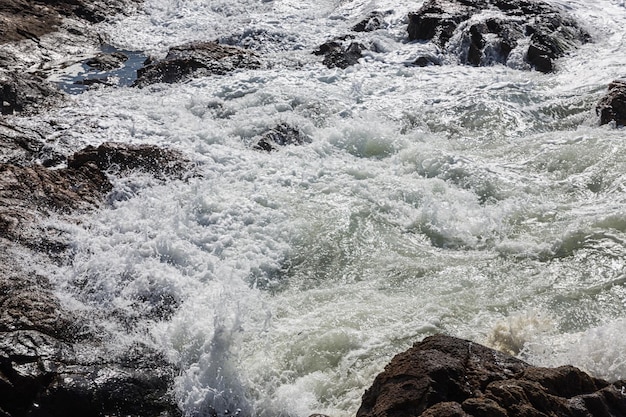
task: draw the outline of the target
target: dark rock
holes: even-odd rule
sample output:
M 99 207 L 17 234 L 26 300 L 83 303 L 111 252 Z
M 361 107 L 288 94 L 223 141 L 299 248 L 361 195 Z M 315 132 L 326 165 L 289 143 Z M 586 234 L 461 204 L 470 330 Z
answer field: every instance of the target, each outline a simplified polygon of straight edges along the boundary
M 596 112 L 600 117 L 600 123 L 604 125 L 613 121 L 619 126 L 623 126 L 626 125 L 626 80 L 616 80 L 609 84 L 608 92 L 598 103 L 596 107 Z
M 52 84 L 33 74 L 25 72 L 6 72 L 0 74 L 0 104 L 2 114 L 12 114 L 16 112 L 35 112 L 40 109 L 47 107 L 57 102 L 62 95 Z
M 518 359 L 472 342 L 441 335 L 425 338 L 407 351 L 394 357 L 363 396 L 357 417 L 394 417 L 403 416 L 456 417 L 579 416 L 623 416 L 626 409 L 626 396 L 620 394 L 626 380 L 612 384 L 592 377 L 571 366 L 552 368 L 534 367 Z
M 459 38 L 461 52 L 459 58 L 462 63 L 478 66 L 507 63 L 512 52 L 523 45 L 529 45 L 527 50 L 520 51 L 529 65 L 540 72 L 551 72 L 554 68 L 554 60 L 563 56 L 578 45 L 590 41 L 590 35 L 561 10 L 544 2 L 531 0 L 428 0 L 419 11 L 409 14 L 408 36 L 410 40 L 430 40 L 443 50 L 453 53 L 458 46 L 450 47 L 449 43 L 453 36 Z M 486 10 L 493 11 L 483 18 L 479 14 Z M 469 24 L 470 19 L 475 23 Z
M 425 55 L 426 56 L 421 56 L 416 59 L 413 63 L 413 65 L 421 67 L 433 66 L 437 66 L 441 65 L 441 62 L 437 57 Z
M 301 145 L 310 142 L 310 138 L 297 129 L 287 124 L 282 123 L 264 133 L 254 146 L 254 149 L 262 150 L 269 152 L 277 150 L 279 146 L 294 145 Z
M 160 179 L 166 176 L 180 176 L 189 171 L 191 164 L 178 152 L 147 144 L 137 145 L 109 142 L 105 142 L 97 147 L 89 146 L 71 156 L 68 160 L 68 167 L 78 169 L 93 164 L 103 171 L 114 171 L 121 174 L 135 170 L 147 172 Z
M 324 56 L 323 63 L 325 65 L 329 68 L 340 68 L 344 69 L 356 64 L 362 56 L 362 52 L 367 49 L 363 44 L 356 42 L 352 42 L 349 37 L 342 39 L 340 38 L 326 42 L 319 47 L 313 53 L 319 56 Z
M 156 83 L 175 83 L 189 78 L 213 75 L 222 75 L 238 69 L 254 69 L 259 68 L 261 64 L 256 55 L 249 51 L 235 47 L 222 45 L 212 42 L 195 42 L 171 48 L 164 59 L 155 61 L 151 60 L 137 72 L 137 79 L 134 85 L 141 87 Z
M 369 32 L 377 30 L 383 27 L 384 23 L 384 13 L 377 11 L 373 11 L 366 17 L 357 24 L 353 26 L 352 30 L 356 32 Z
M 119 52 L 114 52 L 109 54 L 103 53 L 99 54 L 92 58 L 85 61 L 85 64 L 91 67 L 100 71 L 110 71 L 114 69 L 122 67 L 124 63 L 128 60 L 128 56 L 123 53 Z

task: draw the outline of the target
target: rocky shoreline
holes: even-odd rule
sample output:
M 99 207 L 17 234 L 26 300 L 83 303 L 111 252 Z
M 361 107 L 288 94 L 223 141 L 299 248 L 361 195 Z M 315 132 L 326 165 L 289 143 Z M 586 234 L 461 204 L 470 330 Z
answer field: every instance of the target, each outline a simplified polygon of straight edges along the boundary
M 55 126 L 27 129 L 14 121 L 63 102 L 63 94 L 44 77 L 63 62 L 88 61 L 107 70 L 125 61 L 119 54 L 84 56 L 82 50 L 97 51 L 102 39 L 89 26 L 117 13 L 130 13 L 139 5 L 136 0 L 117 0 L 113 2 L 0 0 L 0 103 L 0 275 L 0 417 L 42 416 L 177 416 L 181 414 L 170 391 L 177 369 L 148 343 L 131 345 L 123 354 L 112 355 L 105 345 L 106 334 L 91 317 L 63 307 L 48 278 L 23 267 L 25 255 L 53 263 L 71 262 L 71 250 L 61 231 L 45 226 L 48 216 L 66 216 L 101 207 L 112 186 L 110 177 L 113 166 L 118 177 L 139 170 L 162 180 L 187 176 L 193 165 L 178 152 L 146 145 L 106 143 L 71 153 L 48 144 L 46 139 Z M 364 395 L 357 417 L 408 416 L 617 416 L 626 415 L 625 381 L 610 383 L 591 377 L 572 367 L 549 369 L 532 367 L 525 362 L 471 342 L 440 335 L 428 338 L 394 359 Z M 466 40 L 460 63 L 471 65 L 505 64 L 521 38 L 530 38 L 525 56 L 529 66 L 545 73 L 554 70 L 554 61 L 578 44 L 590 41 L 588 34 L 575 22 L 542 3 L 527 1 L 430 1 L 409 16 L 408 41 L 433 41 L 441 54 L 421 57 L 413 65 L 441 65 L 452 36 Z M 252 51 L 211 42 L 194 42 L 171 49 L 164 59 L 150 59 L 138 73 L 137 88 L 161 82 L 182 82 L 193 77 L 261 67 L 264 60 Z M 330 40 L 314 51 L 325 66 L 344 68 L 358 63 L 368 46 L 355 39 L 356 34 L 385 27 L 385 12 L 375 12 L 353 28 L 355 34 Z M 619 80 L 610 84 L 608 93 L 596 107 L 601 123 L 626 124 L 626 83 Z M 279 125 L 261 135 L 253 147 L 260 151 L 277 151 L 281 146 L 306 144 L 311 140 L 291 125 Z M 482 7 L 502 11 L 503 19 L 464 24 Z M 523 28 L 519 21 L 525 17 L 532 22 Z M 566 41 L 555 38 L 558 27 Z M 484 41 L 496 37 L 496 45 Z M 33 54 L 21 53 L 32 47 Z

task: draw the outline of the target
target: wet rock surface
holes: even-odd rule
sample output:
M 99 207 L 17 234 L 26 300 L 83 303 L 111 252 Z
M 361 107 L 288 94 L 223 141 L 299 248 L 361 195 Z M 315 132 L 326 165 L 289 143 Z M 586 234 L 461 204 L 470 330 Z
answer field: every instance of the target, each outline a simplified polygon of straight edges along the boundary
M 352 38 L 348 36 L 347 37 L 334 39 L 326 42 L 313 52 L 316 55 L 324 57 L 322 63 L 329 68 L 339 68 L 344 69 L 349 67 L 358 63 L 359 59 L 362 58 L 362 53 L 366 48 L 363 44 L 352 40 Z
M 97 147 L 89 146 L 77 152 L 68 159 L 68 167 L 76 169 L 81 169 L 92 164 L 104 171 L 112 170 L 118 173 L 125 173 L 135 170 L 143 171 L 151 174 L 158 178 L 180 176 L 188 172 L 191 167 L 190 162 L 185 160 L 181 153 L 147 144 L 137 145 L 109 142 L 105 142 Z
M 626 125 L 626 80 L 620 79 L 621 80 L 616 80 L 609 84 L 608 92 L 599 102 L 596 107 L 596 112 L 600 117 L 600 124 L 607 124 L 614 121 L 618 126 L 622 126 Z
M 254 145 L 254 149 L 270 152 L 278 150 L 280 147 L 290 145 L 302 145 L 311 141 L 309 137 L 296 128 L 284 123 L 281 123 L 263 134 Z
M 555 60 L 579 45 L 590 41 L 590 36 L 575 20 L 556 7 L 540 1 L 524 0 L 429 0 L 417 11 L 409 14 L 408 36 L 410 40 L 433 41 L 444 53 L 457 56 L 461 63 L 479 66 L 510 63 L 511 60 L 524 60 L 530 67 L 542 72 L 550 72 L 554 70 Z
M 39 109 L 48 107 L 60 100 L 61 94 L 54 86 L 37 75 L 21 71 L 12 71 L 10 72 L 0 72 L 0 105 L 2 114 L 10 114 L 22 112 L 35 112 Z
M 32 138 L 22 147 L 21 164 L 0 161 L 0 415 L 12 417 L 25 416 L 92 416 L 115 415 L 144 416 L 148 415 L 175 416 L 180 414 L 169 392 L 175 372 L 173 366 L 147 344 L 138 343 L 119 353 L 109 353 L 106 342 L 107 335 L 90 316 L 64 308 L 54 293 L 55 289 L 46 277 L 23 269 L 22 263 L 11 255 L 30 252 L 37 257 L 49 257 L 51 263 L 66 260 L 70 249 L 59 231 L 41 226 L 41 221 L 53 214 L 58 216 L 99 206 L 112 186 L 105 171 L 119 174 L 139 170 L 163 176 L 184 165 L 178 153 L 153 147 L 106 143 L 97 148 L 89 147 L 67 158 L 71 165 L 65 168 L 52 169 L 32 162 L 39 142 Z M 20 154 L 17 148 L 10 155 Z
M 472 342 L 443 335 L 435 335 L 417 343 L 407 351 L 394 357 L 363 396 L 361 405 L 356 417 L 443 416 L 475 417 L 562 416 L 620 416 L 626 414 L 626 396 L 622 394 L 626 381 L 612 383 L 594 378 L 571 366 L 552 368 L 534 367 L 516 358 Z
M 261 63 L 257 56 L 252 52 L 236 47 L 223 45 L 213 42 L 193 42 L 187 44 L 171 48 L 164 59 L 149 62 L 142 68 L 138 70 L 135 85 L 141 87 L 157 83 L 173 83 L 183 81 L 190 78 L 212 75 L 222 75 L 240 69 L 252 69 L 259 68 Z

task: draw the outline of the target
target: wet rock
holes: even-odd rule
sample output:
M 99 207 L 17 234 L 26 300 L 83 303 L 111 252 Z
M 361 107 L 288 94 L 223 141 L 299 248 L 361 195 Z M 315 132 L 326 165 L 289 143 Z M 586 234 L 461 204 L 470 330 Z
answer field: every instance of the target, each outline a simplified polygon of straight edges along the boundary
M 357 417 L 380 417 L 417 416 L 442 417 L 446 416 L 471 417 L 567 415 L 593 416 L 622 415 L 626 412 L 626 397 L 620 393 L 626 381 L 611 384 L 602 380 L 594 378 L 571 366 L 552 368 L 534 367 L 516 358 L 468 341 L 442 335 L 435 335 L 415 344 L 411 349 L 394 357 L 363 396 Z
M 124 63 L 128 60 L 128 56 L 123 53 L 119 52 L 115 52 L 111 53 L 103 53 L 99 54 L 92 58 L 85 61 L 86 65 L 99 71 L 110 71 L 122 67 Z
M 269 152 L 277 150 L 279 147 L 289 145 L 301 145 L 310 142 L 310 138 L 297 129 L 285 123 L 281 123 L 272 129 L 263 134 L 254 146 L 254 149 L 261 150 Z
M 614 121 L 617 125 L 622 126 L 626 125 L 626 80 L 616 80 L 609 84 L 608 92 L 598 103 L 596 107 L 596 112 L 600 117 L 600 124 L 606 124 Z
M 340 68 L 344 69 L 356 64 L 362 56 L 362 52 L 367 49 L 364 45 L 358 42 L 353 42 L 349 36 L 344 38 L 339 38 L 326 42 L 313 52 L 315 55 L 324 56 L 323 63 L 325 65 L 329 68 Z
M 366 17 L 357 24 L 353 26 L 352 30 L 356 32 L 369 32 L 374 31 L 380 29 L 384 26 L 384 13 L 379 11 L 373 11 Z
M 109 142 L 105 142 L 97 147 L 89 146 L 77 152 L 68 159 L 68 167 L 78 169 L 93 164 L 103 171 L 113 171 L 119 174 L 123 174 L 129 171 L 137 170 L 147 172 L 158 178 L 162 178 L 166 176 L 180 176 L 189 171 L 191 164 L 178 152 L 147 144 L 137 145 Z
M 25 72 L 5 72 L 0 74 L 0 105 L 2 114 L 12 114 L 18 112 L 24 112 L 33 113 L 57 102 L 63 96 L 53 85 L 41 78 L 33 74 Z
M 146 65 L 137 72 L 137 79 L 134 85 L 141 87 L 156 83 L 173 83 L 182 81 L 189 78 L 213 75 L 222 75 L 240 69 L 252 69 L 259 68 L 261 64 L 256 55 L 249 51 L 235 47 L 222 45 L 214 42 L 195 42 L 171 48 L 164 60 L 148 61 Z
M 46 34 L 57 30 L 62 21 L 63 17 L 73 17 L 86 20 L 91 23 L 101 22 L 111 15 L 126 12 L 130 3 L 140 3 L 140 0 L 132 0 L 128 1 L 120 0 L 105 1 L 69 0 L 49 1 L 43 0 L 39 1 L 21 0 L 0 0 L 0 43 L 16 41 L 27 39 L 37 39 Z
M 437 66 L 441 65 L 441 60 L 434 56 L 428 55 L 424 55 L 419 57 L 413 62 L 413 65 L 421 67 L 433 66 Z
M 431 40 L 440 48 L 450 54 L 456 54 L 461 63 L 479 66 L 509 63 L 509 58 L 516 54 L 523 58 L 530 67 L 542 72 L 550 72 L 554 70 L 554 61 L 579 45 L 590 41 L 590 36 L 574 19 L 568 16 L 561 10 L 544 2 L 529 0 L 429 0 L 418 11 L 409 14 L 408 36 L 410 40 Z

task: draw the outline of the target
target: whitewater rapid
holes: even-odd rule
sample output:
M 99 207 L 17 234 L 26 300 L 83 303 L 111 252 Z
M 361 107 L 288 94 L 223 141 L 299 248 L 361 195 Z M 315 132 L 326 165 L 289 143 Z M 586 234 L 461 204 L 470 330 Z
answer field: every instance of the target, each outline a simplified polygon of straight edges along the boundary
M 406 42 L 406 15 L 421 5 L 382 1 L 252 1 L 147 0 L 141 13 L 99 26 L 108 43 L 118 48 L 163 56 L 169 47 L 195 40 L 215 40 L 256 50 L 265 64 L 261 69 L 195 79 L 181 84 L 94 89 L 71 98 L 68 105 L 43 116 L 63 128 L 55 140 L 58 147 L 75 148 L 111 141 L 154 144 L 180 150 L 196 163 L 194 176 L 164 182 L 139 174 L 117 180 L 105 208 L 82 217 L 79 224 L 53 224 L 69 233 L 74 254 L 71 264 L 47 267 L 67 307 L 111 313 L 102 324 L 117 336 L 111 349 L 123 349 L 139 339 L 160 349 L 180 370 L 174 392 L 185 415 L 232 414 L 306 416 L 316 412 L 338 417 L 355 415 L 362 394 L 391 357 L 427 335 L 441 332 L 497 347 L 538 365 L 573 364 L 601 378 L 626 379 L 626 186 L 626 145 L 623 128 L 600 126 L 593 109 L 610 81 L 626 75 L 626 9 L 619 1 L 551 1 L 568 9 L 591 34 L 594 41 L 558 61 L 555 74 L 525 71 L 522 63 L 481 68 L 455 65 L 421 68 L 404 65 L 432 46 Z M 311 52 L 324 41 L 349 33 L 352 26 L 373 10 L 386 11 L 384 28 L 354 36 L 375 49 L 349 69 L 328 69 Z M 284 122 L 309 136 L 311 143 L 264 154 L 251 147 L 260 134 Z M 171 317 L 155 321 L 154 305 L 177 305 Z M 133 325 L 115 320 L 117 310 L 137 318 Z

